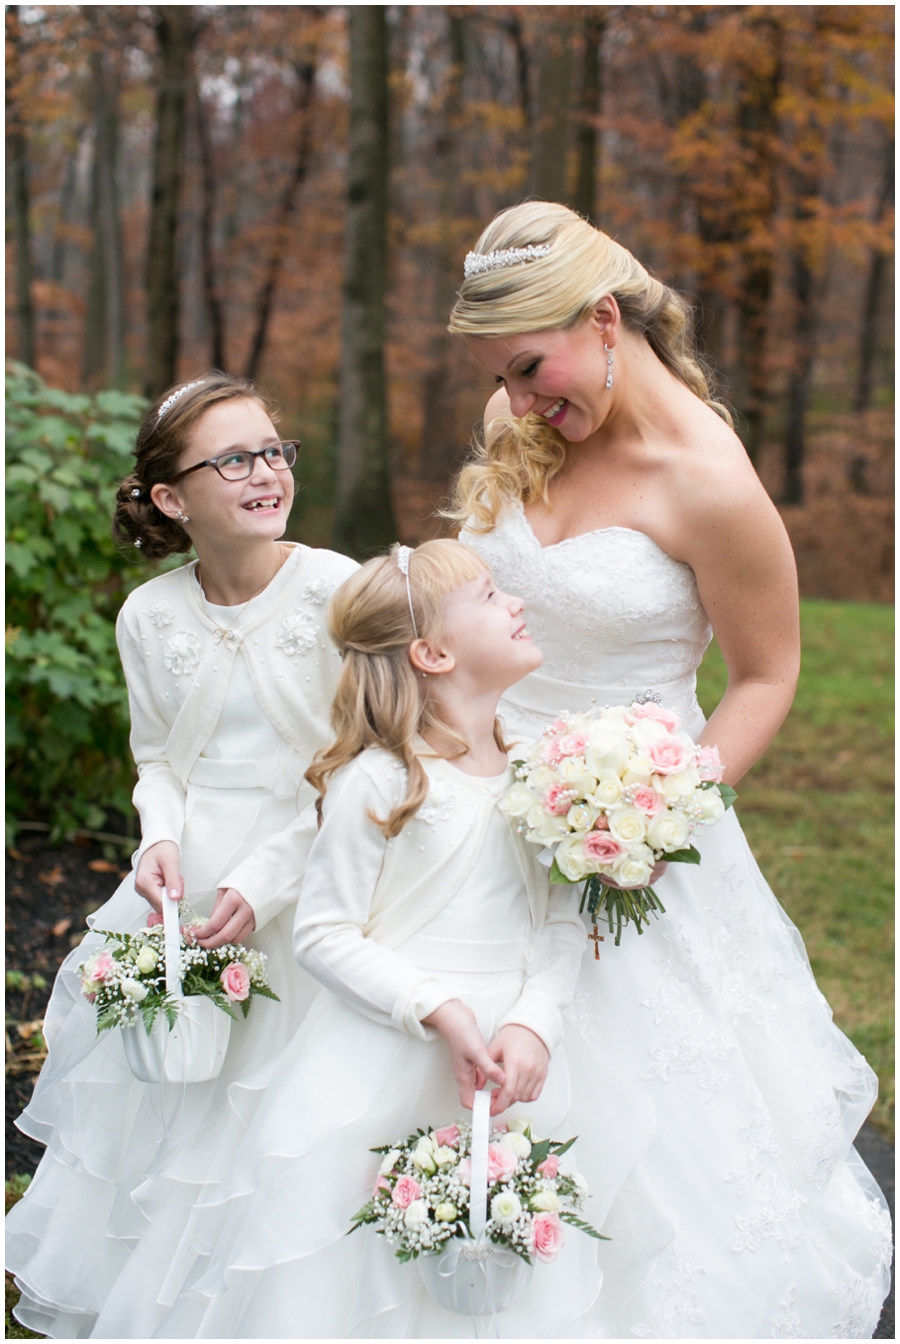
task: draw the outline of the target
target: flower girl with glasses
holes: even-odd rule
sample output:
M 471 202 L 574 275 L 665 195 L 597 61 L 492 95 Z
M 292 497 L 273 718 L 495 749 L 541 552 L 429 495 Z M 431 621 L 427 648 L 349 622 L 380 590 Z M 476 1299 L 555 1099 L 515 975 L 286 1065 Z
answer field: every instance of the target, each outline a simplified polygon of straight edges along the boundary
M 219 1187 L 194 1205 L 195 1236 L 179 1270 L 183 1290 L 156 1332 L 158 1337 L 447 1337 L 471 1334 L 472 1320 L 446 1311 L 429 1298 L 415 1264 L 400 1264 L 384 1240 L 366 1230 L 347 1239 L 353 1215 L 371 1194 L 381 1158 L 369 1150 L 398 1136 L 453 1121 L 490 1080 L 493 1116 L 515 1106 L 543 1137 L 580 1137 L 577 1162 L 592 1191 L 585 1216 L 598 1227 L 652 1136 L 650 1108 L 610 1073 L 599 1049 L 576 1030 L 569 1003 L 586 942 L 575 888 L 549 885 L 547 870 L 497 806 L 514 777 L 495 715 L 500 694 L 542 661 L 524 623 L 521 600 L 499 591 L 483 561 L 457 542 L 438 540 L 372 560 L 342 585 L 329 607 L 329 625 L 344 662 L 332 716 L 336 739 L 306 774 L 320 794 L 322 824 L 309 856 L 294 928 L 296 956 L 325 987 L 284 1053 L 232 1087 L 233 1131 L 222 1140 L 218 1164 L 231 1170 Z M 616 1260 L 612 1244 L 572 1233 L 552 1264 L 539 1264 L 523 1297 L 497 1319 L 504 1336 L 586 1335 L 606 1266 Z M 630 1276 L 644 1276 L 674 1228 L 659 1209 L 652 1236 Z
M 134 794 L 143 833 L 133 872 L 90 921 L 96 930 L 136 931 L 164 899 L 184 897 L 207 922 L 197 938 L 207 949 L 240 940 L 266 953 L 268 980 L 281 1002 L 254 1001 L 247 1020 L 233 1023 L 223 1072 L 213 1081 L 163 1088 L 137 1081 L 126 1064 L 120 1029 L 97 1034 L 97 1011 L 82 994 L 75 968 L 104 938 L 90 933 L 62 966 L 45 1021 L 50 1054 L 19 1127 L 48 1147 L 31 1187 L 7 1220 L 7 1261 L 23 1294 L 16 1314 L 25 1325 L 52 1337 L 145 1336 L 165 1310 L 166 1276 L 189 1225 L 191 1203 L 214 1176 L 209 1160 L 227 1109 L 227 1086 L 290 1041 L 314 993 L 314 984 L 296 965 L 290 945 L 298 854 L 282 869 L 264 842 L 286 828 L 315 796 L 302 777 L 314 755 L 329 740 L 328 719 L 340 662 L 326 629 L 325 602 L 357 565 L 342 555 L 282 541 L 293 497 L 296 444 L 279 439 L 268 399 L 249 381 L 212 371 L 169 391 L 151 407 L 137 435 L 135 471 L 120 484 L 113 532 L 151 562 L 195 550 L 198 559 L 154 577 L 129 594 L 116 630 L 129 693 L 133 752 L 140 776 Z

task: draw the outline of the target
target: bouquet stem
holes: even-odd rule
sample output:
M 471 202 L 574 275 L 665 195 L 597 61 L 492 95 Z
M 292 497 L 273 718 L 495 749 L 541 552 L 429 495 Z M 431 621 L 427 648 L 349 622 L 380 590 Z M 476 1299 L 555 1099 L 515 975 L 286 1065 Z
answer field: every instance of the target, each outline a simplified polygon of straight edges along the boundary
M 639 935 L 643 932 L 644 925 L 649 924 L 650 914 L 665 913 L 665 908 L 651 886 L 627 889 L 609 885 L 597 874 L 587 879 L 583 888 L 580 910 L 588 909 L 589 915 L 594 922 L 598 922 L 598 913 L 602 910 L 607 920 L 610 933 L 613 934 L 615 921 L 615 946 L 620 945 L 622 927 L 633 921 Z

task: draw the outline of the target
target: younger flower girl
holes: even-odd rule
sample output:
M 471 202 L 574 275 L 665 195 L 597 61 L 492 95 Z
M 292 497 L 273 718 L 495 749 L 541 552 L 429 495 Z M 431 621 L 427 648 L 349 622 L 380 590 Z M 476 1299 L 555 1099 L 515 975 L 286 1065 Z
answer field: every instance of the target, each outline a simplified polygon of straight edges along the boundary
M 372 560 L 339 588 L 329 608 L 329 630 L 344 659 L 332 718 L 337 740 L 314 760 L 307 776 L 320 793 L 321 827 L 308 860 L 294 931 L 296 956 L 325 986 L 294 1039 L 278 1057 L 230 1089 L 235 1121 L 218 1154 L 231 1160 L 226 1181 L 193 1209 L 196 1233 L 184 1285 L 155 1337 L 446 1337 L 471 1334 L 472 1320 L 446 1312 L 429 1298 L 415 1264 L 400 1264 L 385 1240 L 365 1230 L 347 1239 L 353 1215 L 369 1196 L 381 1160 L 369 1150 L 415 1130 L 451 1122 L 490 1079 L 495 1117 L 514 1105 L 544 1137 L 580 1137 L 576 1162 L 592 1190 L 585 1216 L 599 1227 L 652 1136 L 651 1108 L 609 1071 L 596 1043 L 580 1033 L 569 1003 L 586 940 L 575 887 L 549 886 L 546 871 L 497 806 L 513 776 L 495 714 L 500 694 L 542 662 L 523 621 L 521 600 L 499 591 L 483 561 L 460 543 L 440 539 Z M 538 1265 L 526 1293 L 497 1319 L 503 1336 L 585 1335 L 614 1247 L 573 1232 L 553 1263 Z M 673 1228 L 661 1215 L 629 1277 L 644 1278 Z

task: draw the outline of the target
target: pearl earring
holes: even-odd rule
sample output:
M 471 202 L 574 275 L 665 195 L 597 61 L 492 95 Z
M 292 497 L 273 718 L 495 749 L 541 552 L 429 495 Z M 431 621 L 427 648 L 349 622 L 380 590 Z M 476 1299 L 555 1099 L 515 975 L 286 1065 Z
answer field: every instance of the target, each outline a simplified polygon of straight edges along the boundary
M 613 386 L 613 377 L 612 370 L 614 355 L 613 357 L 613 352 L 608 345 L 604 344 L 604 348 L 607 353 L 607 365 L 608 367 L 606 383 L 606 388 L 610 390 Z
M 176 516 L 176 520 L 182 523 L 186 523 L 191 521 L 190 517 L 186 515 L 181 511 L 179 511 Z

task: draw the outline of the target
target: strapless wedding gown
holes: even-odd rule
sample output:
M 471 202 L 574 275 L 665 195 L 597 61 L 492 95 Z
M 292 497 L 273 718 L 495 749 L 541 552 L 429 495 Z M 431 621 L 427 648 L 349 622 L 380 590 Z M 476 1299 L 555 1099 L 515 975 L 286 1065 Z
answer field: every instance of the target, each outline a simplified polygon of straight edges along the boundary
M 605 1263 L 605 1278 L 587 1333 L 613 1338 L 871 1338 L 889 1285 L 892 1228 L 883 1196 L 851 1145 L 878 1092 L 874 1072 L 836 1025 L 811 973 L 802 940 L 767 886 L 733 812 L 694 840 L 703 855 L 700 867 L 673 864 L 656 887 L 667 912 L 640 937 L 628 926 L 617 949 L 607 936 L 598 961 L 585 957 L 570 1019 L 588 1039 L 598 1042 L 627 1083 L 639 1087 L 656 1110 L 656 1136 L 606 1225 L 617 1261 Z M 536 737 L 560 711 L 624 703 L 648 689 L 682 714 L 684 728 L 696 737 L 705 723 L 695 695 L 695 674 L 712 635 L 690 567 L 674 560 L 645 534 L 625 528 L 603 529 L 542 548 L 520 506 L 513 506 L 489 535 L 464 532 L 463 539 L 488 561 L 500 587 L 524 598 L 529 629 L 546 656 L 542 667 L 508 691 L 500 710 L 509 731 Z M 678 1230 L 636 1291 L 616 1289 L 660 1235 L 660 1205 L 668 1210 Z

